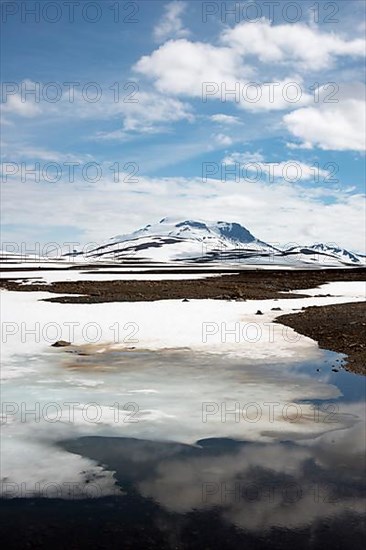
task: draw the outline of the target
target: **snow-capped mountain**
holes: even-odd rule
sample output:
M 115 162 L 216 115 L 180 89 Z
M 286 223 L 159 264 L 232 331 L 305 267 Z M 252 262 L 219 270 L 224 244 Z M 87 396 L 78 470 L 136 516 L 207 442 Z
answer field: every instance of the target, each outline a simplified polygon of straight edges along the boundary
M 158 224 L 148 225 L 130 234 L 115 236 L 106 243 L 90 251 L 87 257 L 94 258 L 104 258 L 113 256 L 114 259 L 151 259 L 157 261 L 192 260 L 209 260 L 226 253 L 233 253 L 239 248 L 241 253 L 258 254 L 272 254 L 278 250 L 257 239 L 245 228 L 239 224 L 220 221 L 216 222 L 209 222 L 201 220 L 184 220 L 172 218 L 163 218 Z
M 116 235 L 105 243 L 83 254 L 75 251 L 72 255 L 88 261 L 123 261 L 188 262 L 197 262 L 201 263 L 220 261 L 231 263 L 278 265 L 319 265 L 323 266 L 348 265 L 365 265 L 365 258 L 337 247 L 320 244 L 308 246 L 296 246 L 285 249 L 273 246 L 258 239 L 239 223 L 222 221 L 210 222 L 202 220 L 192 220 L 172 218 L 163 218 L 159 223 L 148 225 L 129 234 Z
M 322 243 L 309 246 L 297 246 L 285 249 L 284 254 L 288 256 L 295 255 L 295 256 L 299 255 L 302 257 L 307 257 L 312 261 L 314 261 L 326 263 L 337 262 L 349 265 L 359 265 L 366 264 L 366 257 L 354 253 L 342 248 L 333 245 L 329 245 Z

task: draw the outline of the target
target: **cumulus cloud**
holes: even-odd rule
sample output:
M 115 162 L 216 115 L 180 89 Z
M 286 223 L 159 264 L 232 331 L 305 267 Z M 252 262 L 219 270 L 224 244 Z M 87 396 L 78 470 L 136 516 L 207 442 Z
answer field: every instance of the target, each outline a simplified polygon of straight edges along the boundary
M 366 40 L 359 38 L 349 40 L 336 33 L 325 32 L 317 27 L 299 23 L 288 25 L 273 25 L 267 18 L 256 22 L 243 22 L 232 28 L 225 28 L 216 43 L 193 41 L 183 38 L 176 40 L 170 40 L 148 55 L 143 56 L 134 66 L 135 71 L 151 80 L 156 88 L 161 93 L 206 99 L 214 99 L 224 102 L 235 101 L 239 106 L 252 111 L 267 110 L 290 110 L 309 105 L 314 99 L 305 88 L 302 74 L 331 67 L 339 57 L 360 58 L 365 55 Z M 268 77 L 274 66 L 279 67 L 282 74 L 281 78 Z M 289 74 L 283 76 L 285 69 Z M 264 64 L 263 71 L 259 64 Z
M 190 41 L 185 39 L 170 40 L 149 55 L 144 56 L 135 64 L 134 69 L 138 72 L 154 80 L 156 88 L 161 92 L 179 94 L 190 96 L 202 96 L 202 82 L 224 82 L 229 86 L 239 80 L 239 75 L 246 72 L 241 57 L 230 48 L 224 47 L 217 47 L 207 43 Z
M 302 141 L 300 146 L 304 148 L 315 146 L 325 150 L 347 150 L 364 151 L 366 143 L 365 136 L 365 122 L 366 118 L 365 105 L 365 88 L 355 86 L 353 90 L 348 90 L 340 97 L 339 101 L 332 103 L 321 103 L 316 106 L 309 106 L 298 109 L 284 116 L 283 121 L 288 131 L 295 137 Z
M 257 82 L 250 80 L 254 73 L 252 68 L 245 64 L 239 53 L 232 49 L 199 42 L 192 42 L 184 39 L 167 42 L 148 56 L 143 57 L 134 65 L 134 70 L 153 80 L 156 88 L 161 93 L 191 97 L 201 97 L 203 101 L 215 99 L 223 103 L 234 102 L 239 106 L 252 111 L 289 109 L 308 104 L 311 100 L 311 95 L 304 91 L 302 84 L 302 78 L 298 75 L 292 75 L 281 80 Z
M 341 56 L 365 57 L 365 40 L 358 38 L 351 40 L 347 40 L 337 34 L 324 32 L 316 27 L 311 27 L 302 23 L 277 25 L 272 25 L 270 21 L 264 18 L 256 22 L 241 22 L 233 28 L 225 29 L 222 35 L 222 43 L 229 46 L 234 50 L 244 56 L 254 56 L 264 63 L 293 63 L 300 64 L 304 69 L 319 70 L 326 68 L 334 62 L 335 58 Z

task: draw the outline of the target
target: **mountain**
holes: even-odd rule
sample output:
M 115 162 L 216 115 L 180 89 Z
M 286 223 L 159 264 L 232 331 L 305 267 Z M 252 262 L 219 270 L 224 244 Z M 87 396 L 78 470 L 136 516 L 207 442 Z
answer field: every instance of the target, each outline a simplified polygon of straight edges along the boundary
M 209 260 L 226 253 L 232 253 L 239 248 L 241 253 L 256 254 L 268 254 L 277 250 L 265 243 L 257 239 L 245 228 L 239 224 L 220 221 L 216 222 L 209 222 L 201 220 L 184 220 L 172 218 L 163 218 L 158 224 L 148 225 L 130 234 L 115 236 L 106 243 L 88 253 L 89 258 L 104 258 L 113 256 L 114 259 L 151 259 L 156 261 Z
M 105 243 L 89 251 L 85 254 L 76 251 L 70 255 L 88 261 L 119 261 L 192 262 L 198 263 L 215 262 L 268 265 L 305 265 L 335 266 L 350 265 L 365 265 L 365 257 L 353 253 L 338 247 L 321 244 L 306 246 L 295 246 L 285 249 L 273 246 L 258 239 L 239 223 L 222 221 L 210 222 L 202 220 L 192 220 L 172 218 L 163 218 L 159 223 L 148 225 L 129 234 L 118 235 L 110 239 Z
M 299 256 L 303 258 L 308 258 L 312 261 L 316 261 L 319 263 L 339 263 L 349 265 L 366 265 L 366 257 L 361 255 L 356 254 L 345 249 L 332 245 L 320 243 L 309 246 L 296 246 L 284 250 L 284 254 L 288 257 L 292 255 Z

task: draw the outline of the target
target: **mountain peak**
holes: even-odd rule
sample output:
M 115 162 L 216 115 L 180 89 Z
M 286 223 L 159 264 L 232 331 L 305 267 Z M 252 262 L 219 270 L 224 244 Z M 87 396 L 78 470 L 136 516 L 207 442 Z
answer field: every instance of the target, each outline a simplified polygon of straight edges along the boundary
M 243 226 L 237 222 L 215 221 L 211 221 L 199 219 L 192 219 L 173 217 L 164 217 L 155 225 L 146 226 L 144 230 L 148 229 L 159 232 L 167 230 L 172 234 L 180 234 L 184 233 L 188 234 L 189 232 L 197 237 L 204 237 L 205 232 L 209 236 L 217 235 L 217 237 L 227 239 L 234 242 L 243 243 L 251 242 L 256 240 L 254 236 Z

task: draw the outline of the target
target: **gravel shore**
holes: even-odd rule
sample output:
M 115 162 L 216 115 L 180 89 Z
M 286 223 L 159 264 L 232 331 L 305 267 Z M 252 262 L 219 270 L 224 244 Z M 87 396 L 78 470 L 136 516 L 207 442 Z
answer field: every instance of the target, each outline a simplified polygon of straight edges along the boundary
M 306 308 L 303 312 L 292 314 L 283 315 L 277 318 L 276 322 L 289 326 L 299 333 L 309 337 L 318 342 L 319 347 L 348 355 L 345 365 L 347 370 L 360 374 L 366 375 L 366 302 L 358 302 L 356 303 L 348 303 L 325 306 L 315 306 Z

